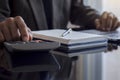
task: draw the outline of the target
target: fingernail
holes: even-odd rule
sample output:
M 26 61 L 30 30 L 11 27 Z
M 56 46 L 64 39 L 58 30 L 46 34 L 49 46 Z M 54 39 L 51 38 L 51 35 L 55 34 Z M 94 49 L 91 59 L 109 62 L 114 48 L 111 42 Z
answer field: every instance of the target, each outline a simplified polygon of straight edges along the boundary
M 26 35 L 24 38 L 23 36 L 23 41 L 28 41 L 29 39 Z

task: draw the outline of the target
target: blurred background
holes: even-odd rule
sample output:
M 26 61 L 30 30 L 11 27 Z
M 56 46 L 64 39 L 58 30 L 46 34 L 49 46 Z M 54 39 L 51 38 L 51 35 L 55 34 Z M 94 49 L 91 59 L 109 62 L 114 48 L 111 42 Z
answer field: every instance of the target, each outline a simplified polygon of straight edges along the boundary
M 75 80 L 120 80 L 120 61 L 119 63 L 120 59 L 120 46 L 118 50 L 114 50 L 110 52 L 103 53 L 97 54 L 93 54 L 83 55 L 79 56 L 79 61 L 76 63 L 78 64 L 77 67 L 78 68 L 77 73 L 77 79 Z M 105 11 L 111 12 L 115 14 L 118 18 L 120 21 L 120 0 L 84 0 L 84 4 L 88 6 L 90 6 L 95 9 L 99 11 L 101 13 Z
M 101 14 L 104 10 L 105 11 L 113 12 L 119 19 L 120 21 L 120 0 L 84 0 L 84 4 L 87 5 L 89 5 L 100 12 Z

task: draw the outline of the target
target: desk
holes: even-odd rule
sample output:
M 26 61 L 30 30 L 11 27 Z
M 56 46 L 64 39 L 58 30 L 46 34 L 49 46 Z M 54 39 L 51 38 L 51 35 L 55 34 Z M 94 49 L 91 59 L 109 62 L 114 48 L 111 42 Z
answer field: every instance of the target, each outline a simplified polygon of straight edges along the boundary
M 119 46 L 117 50 L 114 50 L 110 52 L 110 51 L 106 53 L 108 54 L 104 54 L 103 52 L 102 59 L 102 66 L 103 64 L 102 69 L 102 75 L 103 79 L 101 80 L 120 80 L 120 61 L 119 63 L 120 59 L 120 48 Z M 107 64 L 106 65 L 106 63 L 107 63 Z
M 120 80 L 120 76 L 119 78 L 120 72 L 120 62 L 119 64 L 120 58 L 120 47 L 119 47 L 116 49 L 111 50 L 113 51 L 102 52 L 95 54 L 88 54 L 80 55 L 78 56 L 78 60 L 74 62 L 73 63 L 73 69 L 72 67 L 73 74 L 72 72 L 71 77 L 72 75 L 71 80 Z M 117 47 L 115 46 L 111 48 L 115 48 Z M 109 48 L 110 50 L 112 49 L 110 48 Z

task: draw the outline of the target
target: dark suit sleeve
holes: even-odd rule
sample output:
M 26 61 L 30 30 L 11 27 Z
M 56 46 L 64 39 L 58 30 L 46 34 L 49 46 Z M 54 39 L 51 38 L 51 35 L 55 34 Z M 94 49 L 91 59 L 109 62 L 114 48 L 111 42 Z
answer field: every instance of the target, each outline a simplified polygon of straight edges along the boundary
M 98 12 L 93 9 L 92 9 L 88 6 L 84 6 L 83 4 L 78 2 L 78 0 L 73 0 L 71 6 L 72 4 L 71 8 L 70 19 L 71 23 L 82 26 L 84 26 L 83 29 L 88 29 L 95 28 L 94 20 L 99 17 L 99 16 Z
M 0 21 L 6 20 L 4 19 L 7 17 L 9 17 L 10 13 L 9 0 L 0 0 Z

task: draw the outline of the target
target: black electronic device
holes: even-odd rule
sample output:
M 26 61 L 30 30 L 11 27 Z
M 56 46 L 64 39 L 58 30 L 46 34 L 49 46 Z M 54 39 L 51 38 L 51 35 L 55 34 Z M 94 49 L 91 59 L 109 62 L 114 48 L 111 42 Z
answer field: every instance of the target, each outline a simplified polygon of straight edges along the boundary
M 27 52 L 34 51 L 45 51 L 43 52 L 48 51 L 52 49 L 58 48 L 60 45 L 60 44 L 56 42 L 52 42 L 40 41 L 42 42 L 32 41 L 26 42 L 20 41 L 16 41 L 14 42 L 4 42 L 4 46 L 6 47 L 9 52 L 13 52 L 24 51 L 29 51 Z
M 61 45 L 60 44 L 55 42 L 43 42 L 45 41 L 41 42 L 32 41 L 28 42 L 17 41 L 13 42 L 4 42 L 5 50 L 6 48 L 5 52 L 6 50 L 6 55 L 10 69 L 11 71 L 16 72 L 27 72 L 42 71 L 55 71 L 59 69 L 60 69 L 60 67 L 59 63 L 55 57 L 55 56 L 49 53 L 50 50 L 57 48 Z

